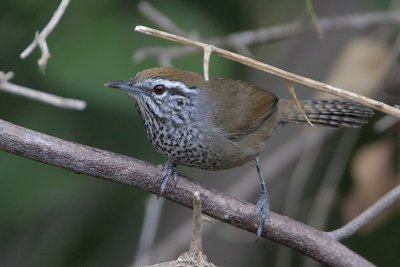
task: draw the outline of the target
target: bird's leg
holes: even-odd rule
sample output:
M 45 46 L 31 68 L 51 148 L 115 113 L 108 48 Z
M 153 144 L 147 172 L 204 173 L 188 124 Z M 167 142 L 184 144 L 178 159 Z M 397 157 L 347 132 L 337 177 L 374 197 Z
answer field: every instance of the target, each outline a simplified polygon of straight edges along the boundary
M 269 222 L 268 221 L 270 213 L 269 204 L 269 197 L 265 181 L 264 180 L 259 161 L 258 155 L 255 159 L 257 171 L 261 184 L 261 188 L 260 197 L 257 203 L 256 207 L 256 211 L 259 216 L 260 220 L 257 231 L 257 235 L 259 239 L 260 238 L 263 231 L 265 224 Z
M 158 198 L 161 196 L 164 191 L 166 186 L 168 183 L 169 179 L 171 176 L 171 174 L 173 178 L 176 186 L 177 181 L 177 177 L 176 164 L 171 161 L 168 160 L 165 165 L 164 168 L 164 174 L 162 183 L 160 187 L 160 193 L 158 194 Z

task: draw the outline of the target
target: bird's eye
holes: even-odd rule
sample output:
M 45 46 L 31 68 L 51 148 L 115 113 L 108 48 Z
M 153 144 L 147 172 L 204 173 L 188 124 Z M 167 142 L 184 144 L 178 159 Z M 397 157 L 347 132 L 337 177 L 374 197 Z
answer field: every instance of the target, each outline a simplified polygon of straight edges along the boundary
M 166 90 L 166 87 L 163 85 L 162 84 L 154 86 L 153 90 L 155 94 L 159 95 L 163 94 Z

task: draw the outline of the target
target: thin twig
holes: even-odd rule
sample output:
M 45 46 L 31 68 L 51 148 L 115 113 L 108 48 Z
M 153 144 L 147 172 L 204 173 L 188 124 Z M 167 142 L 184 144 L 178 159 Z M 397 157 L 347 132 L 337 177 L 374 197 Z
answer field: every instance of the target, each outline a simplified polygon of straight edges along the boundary
M 318 18 L 315 11 L 312 1 L 313 0 L 306 0 L 306 6 L 311 19 L 312 23 L 314 26 L 317 32 L 320 39 L 324 38 L 323 37 L 324 32 L 321 29 Z
M 152 5 L 149 2 L 145 1 L 141 1 L 138 5 L 138 10 L 145 16 L 150 20 L 166 31 L 185 36 L 188 34 L 170 19 L 159 11 Z
M 340 228 L 333 231 L 326 233 L 330 236 L 335 239 L 340 241 L 345 239 L 352 235 L 375 218 L 386 210 L 400 199 L 400 185 L 390 191 L 382 197 L 371 206 L 363 212 L 358 216 L 348 223 Z
M 212 44 L 219 47 L 232 48 L 236 50 L 244 51 L 243 48 L 248 51 L 247 47 L 260 44 L 265 44 L 297 36 L 306 32 L 315 32 L 315 28 L 309 23 L 302 21 L 296 21 L 254 30 L 249 30 L 231 34 L 221 37 L 216 37 L 207 39 L 203 42 Z M 373 26 L 387 24 L 400 25 L 400 10 L 392 10 L 390 11 L 384 11 L 359 14 L 351 14 L 342 16 L 319 18 L 319 25 L 322 32 L 345 29 L 351 29 L 362 30 Z M 139 50 L 134 54 L 134 59 L 140 61 L 146 58 L 159 58 L 167 55 L 169 59 L 180 58 L 197 52 L 199 51 L 189 47 L 183 47 L 177 46 L 175 47 L 147 47 Z M 247 56 L 252 53 L 246 53 Z
M 161 174 L 161 169 L 147 163 L 110 152 L 70 142 L 43 134 L 0 120 L 0 150 L 15 154 L 54 166 L 72 171 L 131 186 L 137 187 L 154 194 L 159 194 L 159 178 Z M 271 212 L 269 227 L 263 232 L 263 236 L 301 252 L 328 266 L 374 266 L 372 264 L 337 241 L 322 232 L 280 215 Z M 179 181 L 175 186 L 171 184 L 167 186 L 163 194 L 164 197 L 187 207 L 192 207 L 192 196 L 195 191 L 201 192 L 202 200 L 202 212 L 212 217 L 253 233 L 257 232 L 258 217 L 255 213 L 255 206 L 228 195 L 203 186 L 184 177 L 179 175 Z
M 13 78 L 14 74 L 11 72 L 5 73 L 0 70 L 0 91 L 2 91 L 14 94 L 40 102 L 62 108 L 69 109 L 81 110 L 85 109 L 86 105 L 85 101 L 62 97 L 51 94 L 46 93 L 22 86 L 14 84 L 8 81 Z
M 24 59 L 29 56 L 38 45 L 40 49 L 42 54 L 39 60 L 38 59 L 38 64 L 41 70 L 44 70 L 47 64 L 48 59 L 50 58 L 50 54 L 47 46 L 46 39 L 56 26 L 64 13 L 70 1 L 71 0 L 61 0 L 61 2 L 48 23 L 45 27 L 40 33 L 36 33 L 35 37 L 32 43 L 20 54 L 20 59 Z
M 39 70 L 44 74 L 47 63 L 47 62 L 51 56 L 49 50 L 46 40 L 46 39 L 41 36 L 40 37 L 37 31 L 36 33 L 36 39 L 38 43 L 38 45 L 42 53 L 42 54 L 38 61 Z
M 388 114 L 400 117 L 400 109 L 388 105 L 370 98 L 336 87 L 298 75 L 294 74 L 272 66 L 244 56 L 222 49 L 218 47 L 214 47 L 213 52 L 223 57 L 243 64 L 276 76 L 278 76 L 288 81 L 300 84 L 347 99 L 357 102 Z M 135 31 L 154 36 L 186 45 L 198 48 L 205 49 L 209 44 L 193 40 L 162 31 L 139 25 L 135 27 Z
M 211 55 L 214 49 L 214 46 L 210 45 L 206 47 L 204 47 L 203 66 L 204 77 L 205 81 L 208 81 L 209 79 L 209 64 Z
M 291 96 L 298 110 L 302 115 L 305 119 L 305 120 L 310 126 L 314 126 L 313 125 L 305 113 L 298 99 L 294 89 L 294 85 L 293 82 L 289 81 L 288 84 L 288 89 Z
M 191 243 L 189 252 L 194 254 L 196 257 L 198 261 L 200 261 L 202 256 L 202 237 L 201 228 L 202 220 L 201 203 L 200 194 L 198 191 L 194 192 L 193 203 L 193 229 Z

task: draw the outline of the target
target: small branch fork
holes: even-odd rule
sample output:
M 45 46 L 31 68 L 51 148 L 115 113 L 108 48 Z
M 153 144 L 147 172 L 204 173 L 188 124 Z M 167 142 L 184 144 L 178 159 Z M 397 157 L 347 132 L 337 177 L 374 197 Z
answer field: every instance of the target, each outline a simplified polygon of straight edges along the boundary
M 66 9 L 69 4 L 70 0 L 62 0 L 60 4 L 54 13 L 53 16 L 43 30 L 39 34 L 37 31 L 33 42 L 20 54 L 20 58 L 23 59 L 27 58 L 33 51 L 38 45 L 41 51 L 41 56 L 38 61 L 38 64 L 41 71 L 44 71 L 50 56 L 49 50 L 47 44 L 46 39 L 56 26 L 64 13 Z
M 51 94 L 46 93 L 22 86 L 11 83 L 8 81 L 14 77 L 13 72 L 9 72 L 5 73 L 2 71 L 0 71 L 0 91 L 6 92 L 21 96 L 40 102 L 62 108 L 68 109 L 81 110 L 85 109 L 86 105 L 85 101 L 62 97 Z
M 351 100 L 372 108 L 394 116 L 400 117 L 400 109 L 388 105 L 370 98 L 333 86 L 298 75 L 294 74 L 261 62 L 214 46 L 212 51 L 225 58 L 229 59 L 265 72 L 282 78 L 287 81 L 303 85 L 347 99 Z M 182 44 L 202 49 L 206 51 L 210 45 L 205 43 L 162 31 L 139 25 L 135 27 L 135 31 L 154 36 Z M 205 77 L 207 77 L 209 73 L 205 73 Z
M 14 74 L 11 72 L 5 73 L 0 70 L 0 90 L 34 100 L 40 102 L 61 108 L 79 110 L 85 109 L 86 105 L 85 101 L 62 97 L 14 84 L 8 81 L 13 78 Z M 20 54 L 20 58 L 23 59 L 27 58 L 34 50 L 37 46 L 41 51 L 41 56 L 38 61 L 39 69 L 44 73 L 48 61 L 50 57 L 50 54 L 46 39 L 56 26 L 60 20 L 66 9 L 69 4 L 70 0 L 62 0 L 48 23 L 40 33 L 36 31 L 35 37 L 32 43 Z

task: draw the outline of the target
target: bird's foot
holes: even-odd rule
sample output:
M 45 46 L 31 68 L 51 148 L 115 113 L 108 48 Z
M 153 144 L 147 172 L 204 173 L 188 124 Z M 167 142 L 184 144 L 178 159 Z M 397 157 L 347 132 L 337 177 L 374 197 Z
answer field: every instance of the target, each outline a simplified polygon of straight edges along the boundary
M 164 168 L 164 174 L 162 183 L 160 187 L 160 192 L 157 197 L 159 198 L 163 193 L 168 182 L 171 176 L 172 175 L 174 182 L 175 187 L 177 182 L 177 177 L 176 164 L 170 161 L 167 161 Z
M 265 227 L 268 222 L 268 221 L 270 214 L 269 203 L 269 199 L 267 194 L 265 190 L 264 192 L 261 192 L 261 194 L 256 206 L 256 212 L 259 217 L 259 222 L 257 232 L 258 239 L 260 238 Z

